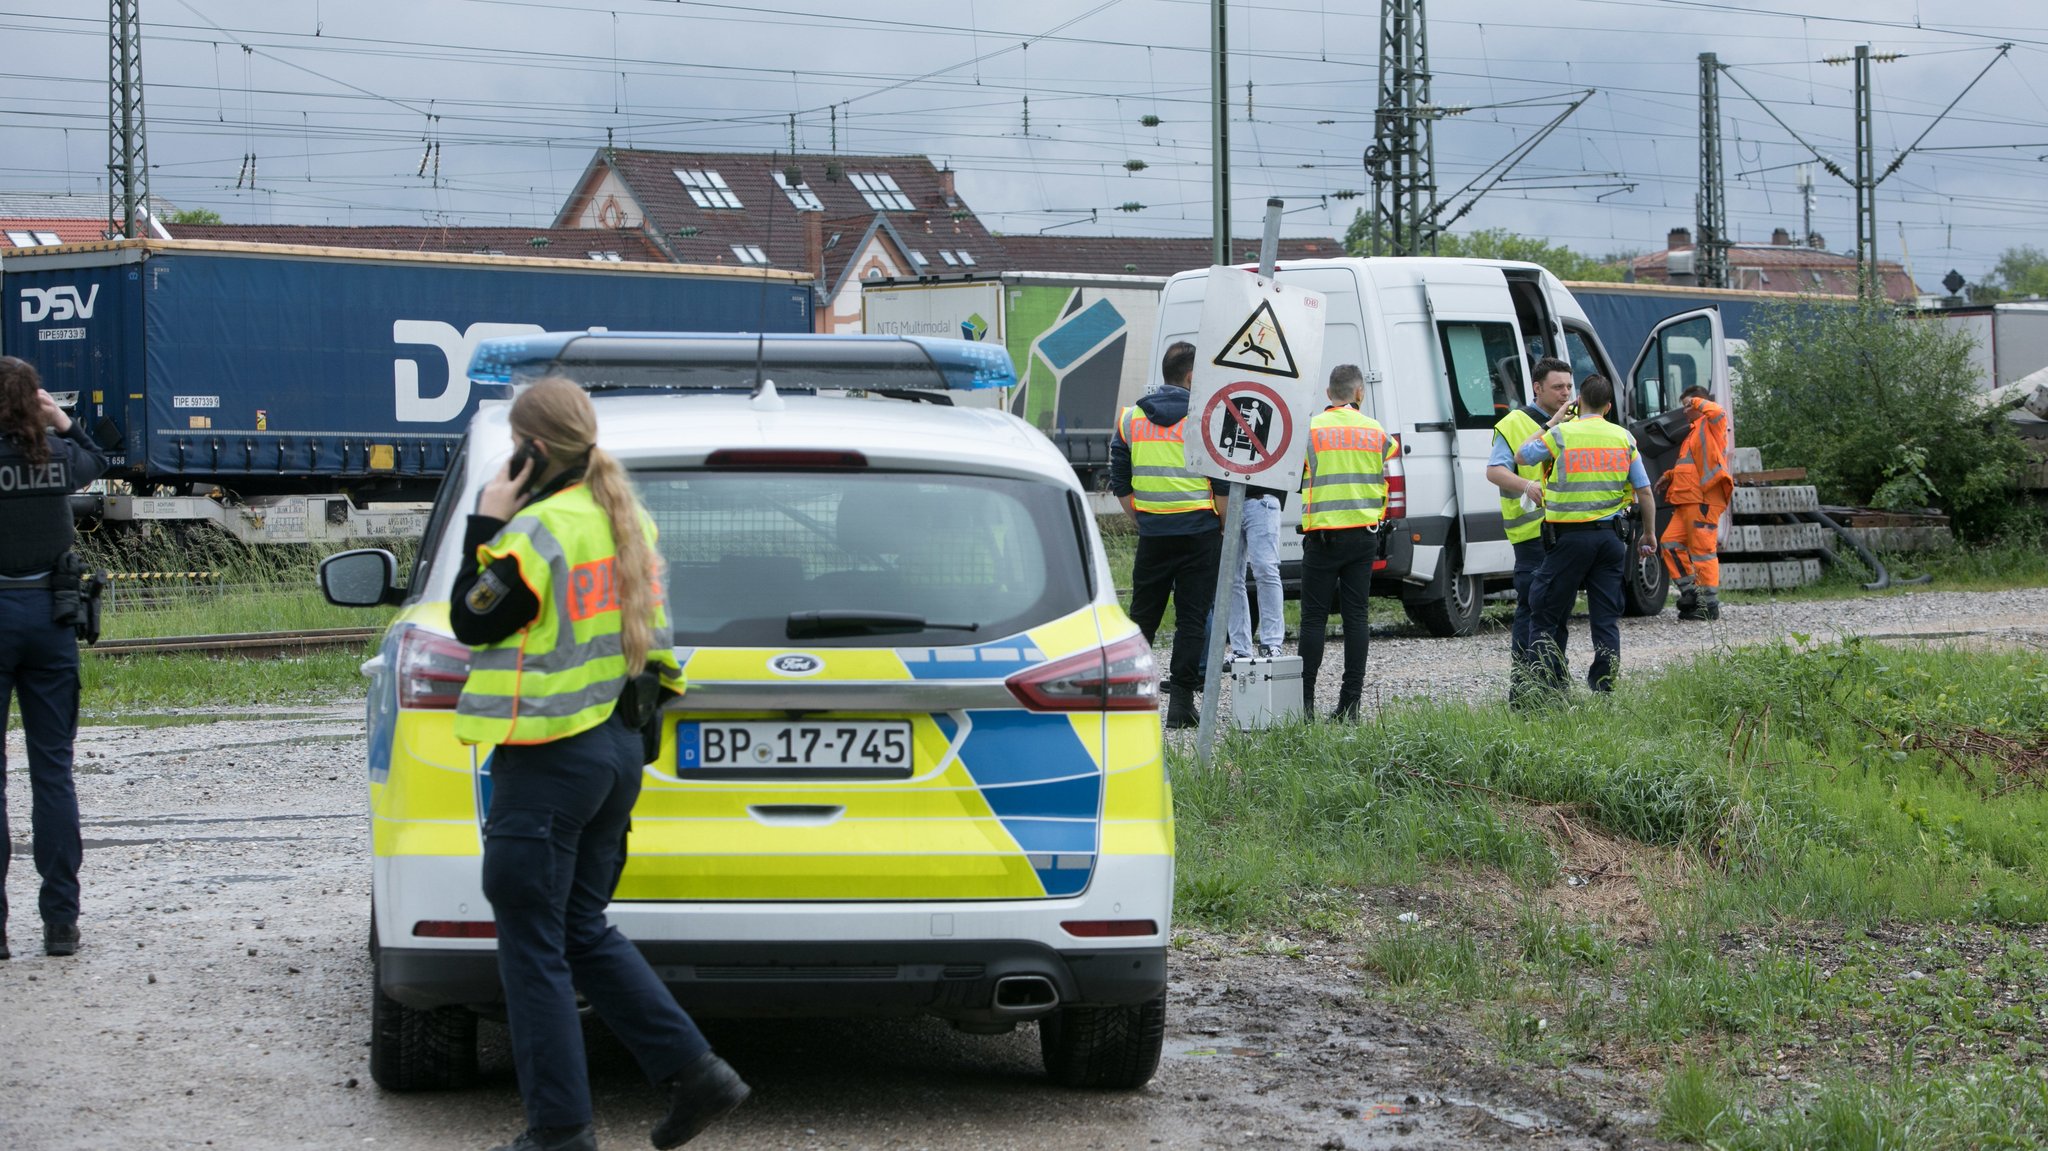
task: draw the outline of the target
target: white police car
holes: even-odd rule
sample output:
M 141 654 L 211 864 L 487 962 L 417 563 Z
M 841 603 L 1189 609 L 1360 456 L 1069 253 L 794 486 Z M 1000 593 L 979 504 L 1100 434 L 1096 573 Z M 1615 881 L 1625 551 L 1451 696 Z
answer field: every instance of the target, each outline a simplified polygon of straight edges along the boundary
M 929 1014 L 989 1033 L 1036 1021 L 1049 1074 L 1063 1084 L 1134 1088 L 1151 1078 L 1162 1046 L 1174 832 L 1150 649 L 1119 606 L 1094 522 L 1071 468 L 1043 435 L 1004 411 L 951 404 L 1015 382 L 1002 349 L 956 341 L 874 336 L 719 336 L 590 332 L 491 341 L 478 350 L 472 376 L 501 385 L 562 373 L 592 391 L 603 445 L 627 464 L 660 531 L 674 639 L 689 687 L 665 712 L 661 756 L 647 768 L 611 921 L 637 943 L 688 1010 L 704 1015 Z M 408 583 L 384 551 L 347 552 L 323 564 L 323 584 L 336 603 L 403 602 L 369 674 L 369 779 L 374 852 L 372 1077 L 397 1090 L 460 1086 L 475 1076 L 475 1017 L 499 1002 L 491 910 L 480 889 L 480 820 L 488 805 L 492 748 L 457 743 L 451 722 L 470 653 L 449 634 L 448 597 L 461 555 L 462 517 L 511 450 L 504 402 L 476 416 L 441 493 Z

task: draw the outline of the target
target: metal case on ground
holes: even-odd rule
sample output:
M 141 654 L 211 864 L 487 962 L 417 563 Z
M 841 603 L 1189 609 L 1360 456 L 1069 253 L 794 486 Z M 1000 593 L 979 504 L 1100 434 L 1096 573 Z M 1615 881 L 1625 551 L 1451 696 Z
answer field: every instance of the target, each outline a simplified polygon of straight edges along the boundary
M 1298 655 L 1286 655 L 1277 657 L 1233 659 L 1229 666 L 1232 690 L 1232 722 L 1240 730 L 1259 729 L 1300 716 L 1302 709 L 1302 661 Z

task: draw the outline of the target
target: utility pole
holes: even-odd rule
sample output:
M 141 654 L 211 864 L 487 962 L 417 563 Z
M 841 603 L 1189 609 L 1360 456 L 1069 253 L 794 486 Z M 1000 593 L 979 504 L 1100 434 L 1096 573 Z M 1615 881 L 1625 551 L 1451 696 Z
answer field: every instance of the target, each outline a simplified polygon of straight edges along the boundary
M 1375 115 L 1375 140 L 1364 159 L 1372 180 L 1374 202 L 1369 255 L 1435 255 L 1437 229 L 1432 222 L 1438 202 L 1433 163 L 1433 124 L 1439 113 L 1431 101 L 1425 0 L 1382 0 L 1378 93 Z
M 1719 66 L 1715 52 L 1699 54 L 1700 146 L 1700 186 L 1696 206 L 1698 237 L 1696 249 L 1695 273 L 1700 286 L 1728 288 L 1728 241 L 1727 231 L 1718 92 Z
M 118 237 L 136 238 L 146 234 L 149 209 L 148 174 L 140 44 L 139 0 L 110 0 L 109 147 L 109 232 Z
M 1229 111 L 1228 106 L 1226 0 L 1211 0 L 1212 20 L 1212 201 L 1212 262 L 1221 265 L 1230 263 L 1231 229 Z
M 1798 176 L 1802 207 L 1802 230 L 1800 240 L 1802 246 L 1810 248 L 1815 247 L 1812 220 L 1815 196 L 1811 164 L 1801 164 L 1798 168 Z
M 1857 251 L 1861 294 L 1874 299 L 1883 295 L 1877 264 L 1876 215 L 1876 179 L 1871 121 L 1870 47 L 1867 43 L 1855 46 L 1854 71 L 1856 131 L 1856 173 L 1854 184 L 1857 197 Z

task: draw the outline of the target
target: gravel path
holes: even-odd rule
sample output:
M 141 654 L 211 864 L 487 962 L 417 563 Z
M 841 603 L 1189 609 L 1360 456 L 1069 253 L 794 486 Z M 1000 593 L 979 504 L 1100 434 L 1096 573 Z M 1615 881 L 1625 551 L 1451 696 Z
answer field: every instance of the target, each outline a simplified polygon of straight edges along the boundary
M 1716 650 L 1775 641 L 1799 633 L 1821 642 L 1855 636 L 1876 639 L 2015 645 L 2048 648 L 2048 587 L 1991 592 L 1924 591 L 1823 600 L 1788 600 L 1724 606 L 1718 622 L 1680 622 L 1671 608 L 1656 617 L 1622 619 L 1623 679 Z M 1373 599 L 1372 636 L 1366 676 L 1366 707 L 1405 697 L 1505 699 L 1509 637 L 1506 620 L 1489 617 L 1477 636 L 1439 640 L 1408 621 L 1395 599 Z M 1575 682 L 1582 691 L 1591 656 L 1587 617 L 1582 611 L 1569 622 L 1567 646 Z M 1341 640 L 1327 646 L 1318 684 L 1317 713 L 1326 713 L 1335 707 L 1343 656 Z M 1289 655 L 1299 650 L 1292 640 L 1283 646 Z M 1228 676 L 1223 706 L 1228 706 Z

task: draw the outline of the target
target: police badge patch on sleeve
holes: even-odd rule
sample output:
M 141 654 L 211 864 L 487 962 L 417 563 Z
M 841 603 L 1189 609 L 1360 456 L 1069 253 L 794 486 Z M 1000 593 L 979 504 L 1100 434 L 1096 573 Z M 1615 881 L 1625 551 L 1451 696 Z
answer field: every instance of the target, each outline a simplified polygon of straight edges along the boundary
M 508 590 L 507 586 L 494 572 L 487 569 L 472 587 L 465 599 L 466 606 L 473 612 L 481 615 L 489 612 L 503 600 Z

